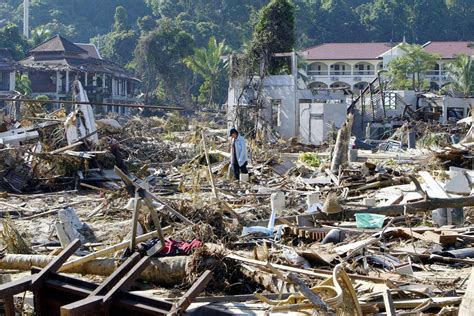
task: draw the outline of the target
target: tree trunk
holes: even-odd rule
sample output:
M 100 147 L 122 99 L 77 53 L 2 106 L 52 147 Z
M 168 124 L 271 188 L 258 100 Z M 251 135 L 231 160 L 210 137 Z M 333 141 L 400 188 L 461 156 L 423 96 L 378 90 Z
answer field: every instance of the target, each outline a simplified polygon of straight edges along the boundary
M 185 268 L 187 263 L 192 257 L 190 256 L 177 256 L 173 257 L 153 258 L 150 264 L 139 278 L 161 285 L 166 286 L 180 284 L 186 276 Z M 25 271 L 30 270 L 33 266 L 43 268 L 56 257 L 52 256 L 42 255 L 26 255 L 8 254 L 0 260 L 0 269 L 11 270 L 18 270 Z M 113 273 L 119 265 L 120 260 L 112 259 L 98 259 L 88 262 L 80 266 L 72 268 L 66 272 L 70 273 L 75 273 L 107 276 Z
M 211 80 L 209 84 L 210 86 L 209 101 L 209 108 L 212 108 L 213 104 L 213 90 L 214 86 L 212 80 Z
M 338 173 L 340 165 L 341 166 L 345 167 L 348 163 L 348 157 L 349 143 L 351 135 L 352 121 L 353 120 L 352 115 L 349 115 L 346 121 L 338 132 L 332 160 L 331 163 L 331 171 L 334 173 Z

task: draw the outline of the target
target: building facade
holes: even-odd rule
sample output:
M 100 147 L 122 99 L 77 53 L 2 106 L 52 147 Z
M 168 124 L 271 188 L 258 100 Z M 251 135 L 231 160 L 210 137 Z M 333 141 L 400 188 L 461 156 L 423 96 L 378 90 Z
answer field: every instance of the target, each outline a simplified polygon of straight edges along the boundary
M 96 47 L 92 44 L 75 44 L 60 36 L 56 35 L 28 51 L 28 56 L 19 62 L 24 68 L 28 75 L 31 82 L 33 95 L 46 95 L 55 99 L 65 99 L 69 97 L 72 82 L 77 79 L 81 82 L 91 101 L 113 103 L 133 103 L 137 101 L 137 97 L 139 80 L 135 78 L 118 65 L 110 61 L 102 59 Z M 121 111 L 118 107 L 104 109 L 108 111 Z
M 244 111 L 243 120 L 252 120 L 252 115 L 257 115 L 259 119 L 258 127 L 259 131 L 269 132 L 274 130 L 282 139 L 297 138 L 301 143 L 318 145 L 328 140 L 331 130 L 339 129 L 346 120 L 347 108 L 346 97 L 342 89 L 328 89 L 313 91 L 307 87 L 305 83 L 298 80 L 297 53 L 291 53 L 291 73 L 284 75 L 270 75 L 264 78 L 261 92 L 264 103 L 257 114 L 253 110 L 258 92 L 252 89 L 244 90 L 248 85 L 248 79 L 230 77 L 227 104 L 227 116 L 228 128 L 239 127 L 244 122 L 239 122 L 237 111 Z M 260 79 L 256 76 L 252 80 L 257 87 Z
M 20 70 L 20 65 L 14 60 L 9 50 L 5 48 L 0 48 L 0 95 L 9 95 L 15 88 L 15 77 L 16 71 Z
M 309 87 L 313 89 L 326 88 L 346 88 L 351 89 L 357 92 L 363 89 L 376 78 L 379 71 L 387 68 L 389 62 L 394 58 L 405 53 L 400 47 L 401 43 L 328 43 L 312 47 L 299 52 L 299 55 L 306 60 L 309 83 Z M 423 46 L 427 52 L 440 54 L 441 58 L 432 69 L 426 73 L 426 79 L 430 81 L 430 85 L 435 88 L 438 88 L 449 82 L 445 67 L 447 63 L 460 54 L 474 55 L 474 49 L 469 46 L 470 42 L 427 42 Z

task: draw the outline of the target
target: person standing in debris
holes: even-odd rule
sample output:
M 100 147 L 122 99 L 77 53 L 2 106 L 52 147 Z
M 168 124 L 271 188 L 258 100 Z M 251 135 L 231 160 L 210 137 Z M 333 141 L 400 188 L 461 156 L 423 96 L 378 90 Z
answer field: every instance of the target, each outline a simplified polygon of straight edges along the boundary
M 247 148 L 245 139 L 241 136 L 235 128 L 230 129 L 230 137 L 232 138 L 231 157 L 231 163 L 236 180 L 240 181 L 240 173 L 246 174 L 248 173 L 247 166 Z

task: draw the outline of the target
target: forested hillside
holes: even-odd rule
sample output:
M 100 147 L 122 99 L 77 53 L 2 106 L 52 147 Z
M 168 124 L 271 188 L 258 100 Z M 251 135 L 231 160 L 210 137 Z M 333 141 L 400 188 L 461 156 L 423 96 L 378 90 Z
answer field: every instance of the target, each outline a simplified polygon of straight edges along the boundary
M 143 82 L 143 90 L 161 102 L 190 104 L 197 101 L 210 100 L 217 103 L 225 101 L 225 77 L 222 70 L 228 67 L 219 60 L 219 55 L 234 51 L 242 52 L 252 50 L 252 36 L 260 18 L 259 11 L 271 1 L 267 0 L 30 0 L 30 22 L 31 36 L 28 41 L 20 35 L 22 26 L 23 0 L 0 0 L 0 47 L 10 48 L 17 59 L 22 58 L 27 49 L 58 33 L 76 42 L 94 42 L 104 57 L 122 65 L 133 71 Z M 407 42 L 420 44 L 430 40 L 474 40 L 474 0 L 293 0 L 288 2 L 292 9 L 287 18 L 292 24 L 292 39 L 284 50 L 298 49 L 326 42 L 400 42 L 404 37 Z M 272 1 L 282 4 L 288 1 Z
M 472 0 L 293 0 L 296 7 L 296 20 L 297 46 L 304 47 L 323 42 L 338 41 L 400 41 L 405 34 L 407 41 L 421 43 L 428 40 L 469 40 L 474 38 L 474 4 Z M 77 41 L 85 42 L 94 36 L 108 34 L 113 28 L 114 15 L 116 6 L 123 6 L 127 14 L 127 26 L 138 31 L 137 19 L 145 17 L 145 22 L 169 18 L 177 21 L 178 26 L 193 36 L 197 46 L 204 46 L 212 34 L 219 40 L 226 39 L 227 44 L 234 49 L 239 49 L 250 35 L 252 25 L 255 19 L 255 12 L 269 1 L 261 0 L 66 0 L 31 0 L 31 25 L 33 29 L 42 26 L 54 33 L 58 32 Z M 2 0 L 0 4 L 0 21 L 8 21 L 21 25 L 23 0 Z

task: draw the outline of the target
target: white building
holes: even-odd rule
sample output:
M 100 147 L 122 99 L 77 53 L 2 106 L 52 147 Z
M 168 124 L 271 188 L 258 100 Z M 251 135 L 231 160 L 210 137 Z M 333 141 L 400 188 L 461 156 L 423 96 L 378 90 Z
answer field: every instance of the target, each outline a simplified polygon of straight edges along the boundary
M 14 60 L 9 50 L 4 48 L 0 48 L 0 95 L 9 95 L 15 88 L 15 75 L 17 70 L 21 68 L 19 64 Z
M 301 56 L 307 60 L 308 74 L 310 82 L 309 88 L 331 88 L 344 87 L 358 91 L 364 88 L 377 77 L 377 72 L 387 68 L 388 63 L 394 58 L 405 53 L 398 47 L 402 44 L 390 43 L 327 43 L 311 47 L 300 52 Z M 474 55 L 474 49 L 469 47 L 470 42 L 427 42 L 423 46 L 427 52 L 440 54 L 441 58 L 436 64 L 434 68 L 426 74 L 426 79 L 430 80 L 431 86 L 437 88 L 449 82 L 449 78 L 446 74 L 445 65 L 459 54 Z
M 302 143 L 318 145 L 326 141 L 331 127 L 340 128 L 346 119 L 347 109 L 346 97 L 342 89 L 336 90 L 329 89 L 314 91 L 309 90 L 305 83 L 298 79 L 296 53 L 291 53 L 291 60 L 292 70 L 290 75 L 274 75 L 268 76 L 264 79 L 262 92 L 265 102 L 259 114 L 259 129 L 266 131 L 275 131 L 284 139 L 295 137 Z M 238 108 L 246 112 L 245 119 L 252 120 L 251 113 L 255 98 L 254 91 L 250 89 L 242 95 L 243 88 L 246 84 L 243 79 L 230 78 L 227 107 L 228 128 L 238 127 L 244 122 L 239 122 L 237 116 Z M 254 85 L 258 85 L 258 78 L 253 78 Z

